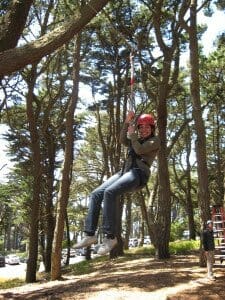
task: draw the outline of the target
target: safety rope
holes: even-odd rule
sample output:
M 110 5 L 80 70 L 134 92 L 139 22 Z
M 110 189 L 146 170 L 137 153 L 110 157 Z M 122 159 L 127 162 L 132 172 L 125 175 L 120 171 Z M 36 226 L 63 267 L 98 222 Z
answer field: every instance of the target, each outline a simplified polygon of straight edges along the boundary
M 102 8 L 100 12 L 104 14 L 107 18 L 110 24 L 112 29 L 114 30 L 116 35 L 120 36 L 120 37 L 126 45 L 131 51 L 133 51 L 132 49 L 136 48 L 136 45 L 133 41 L 132 43 L 133 45 L 130 44 L 127 40 L 127 36 L 123 33 L 117 29 L 109 14 L 109 13 L 106 12 L 105 8 Z M 87 3 L 87 7 L 88 5 L 92 10 L 96 12 L 96 14 L 98 13 L 94 7 L 89 3 Z
M 122 32 L 118 31 L 114 24 L 114 23 L 111 19 L 110 15 L 108 14 L 104 8 L 101 11 L 107 18 L 108 19 L 112 29 L 115 31 L 115 34 L 120 36 L 123 41 L 130 51 L 130 96 L 128 100 L 128 110 L 136 112 L 135 111 L 136 107 L 135 106 L 135 100 L 134 85 L 135 81 L 134 70 L 134 56 L 136 45 L 133 41 L 133 45 L 130 44 L 127 40 L 127 38 Z M 96 12 L 95 8 L 90 5 L 90 3 L 87 3 L 87 4 L 90 8 Z
M 130 94 L 129 105 L 129 109 L 130 111 L 134 111 L 135 109 L 135 103 L 134 86 L 135 81 L 134 74 L 134 56 L 133 51 L 131 51 L 130 56 Z

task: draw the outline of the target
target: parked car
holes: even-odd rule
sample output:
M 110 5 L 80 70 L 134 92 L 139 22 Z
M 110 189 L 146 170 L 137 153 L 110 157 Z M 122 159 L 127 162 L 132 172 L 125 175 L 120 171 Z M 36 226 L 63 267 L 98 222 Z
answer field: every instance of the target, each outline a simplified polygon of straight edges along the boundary
M 70 252 L 70 257 L 75 257 L 77 253 L 76 254 L 76 249 L 72 249 L 71 247 Z
M 5 267 L 5 258 L 1 253 L 0 256 L 0 267 Z
M 70 248 L 70 257 L 75 257 L 77 255 L 76 250 L 77 249 L 74 249 Z M 67 256 L 67 252 L 68 250 L 67 249 L 63 249 L 62 252 L 62 257 L 63 257 Z
M 77 249 L 77 255 L 80 256 L 86 256 L 87 252 L 87 248 L 79 248 L 81 249 Z
M 7 255 L 5 258 L 5 263 L 11 265 L 19 264 L 20 262 L 20 260 L 18 256 L 14 254 L 9 254 L 11 255 Z
M 150 237 L 149 236 L 145 236 L 144 239 L 144 243 L 142 244 L 149 245 L 151 242 Z
M 91 248 L 93 252 L 93 254 L 97 254 L 98 251 L 101 245 L 99 244 L 97 244 L 92 247 L 94 248 Z
M 86 256 L 87 255 L 87 251 L 88 251 L 87 247 L 83 248 L 77 249 L 77 255 L 80 256 Z M 90 253 L 94 252 L 92 253 L 97 253 L 97 250 L 98 248 L 96 244 L 96 250 L 94 251 L 94 247 L 90 247 Z M 99 244 L 98 246 L 100 246 Z
M 129 240 L 129 247 L 137 247 L 138 245 L 138 239 L 136 238 L 132 238 L 130 239 Z
M 190 234 L 189 230 L 184 230 L 183 232 L 182 239 L 184 240 L 188 240 L 190 235 Z
M 21 257 L 19 258 L 21 263 L 27 263 L 28 259 L 28 257 Z

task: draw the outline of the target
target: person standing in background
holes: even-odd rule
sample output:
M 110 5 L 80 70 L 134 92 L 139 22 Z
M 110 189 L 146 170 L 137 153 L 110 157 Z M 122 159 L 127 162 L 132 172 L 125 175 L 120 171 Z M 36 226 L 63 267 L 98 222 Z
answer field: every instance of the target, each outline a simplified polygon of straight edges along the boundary
M 203 231 L 202 239 L 203 243 L 203 248 L 205 253 L 207 266 L 207 273 L 208 279 L 212 280 L 216 280 L 215 279 L 213 272 L 213 266 L 215 261 L 214 256 L 215 244 L 214 239 L 213 226 L 213 222 L 212 220 L 208 220 L 206 226 L 206 227 Z

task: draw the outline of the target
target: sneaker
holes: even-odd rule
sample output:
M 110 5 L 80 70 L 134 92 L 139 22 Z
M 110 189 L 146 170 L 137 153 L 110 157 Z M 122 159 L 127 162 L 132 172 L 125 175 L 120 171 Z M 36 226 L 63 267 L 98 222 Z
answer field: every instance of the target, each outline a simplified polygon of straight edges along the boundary
M 97 238 L 94 234 L 94 236 L 85 236 L 81 241 L 76 244 L 75 245 L 73 248 L 82 248 L 90 246 L 93 244 L 96 244 L 97 242 Z
M 97 252 L 97 254 L 102 255 L 104 255 L 110 252 L 117 244 L 117 238 L 112 239 L 106 238 L 103 240 L 103 244 L 100 247 Z
M 211 275 L 212 276 L 208 276 L 208 278 L 211 282 L 212 281 L 216 280 L 215 276 Z

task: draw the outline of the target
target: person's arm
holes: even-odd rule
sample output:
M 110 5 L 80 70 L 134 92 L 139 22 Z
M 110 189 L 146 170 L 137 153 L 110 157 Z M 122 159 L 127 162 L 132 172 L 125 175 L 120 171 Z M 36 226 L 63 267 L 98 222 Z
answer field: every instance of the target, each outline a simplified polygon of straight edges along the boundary
M 127 136 L 128 132 L 128 128 L 132 125 L 130 125 L 131 123 L 134 119 L 135 115 L 133 111 L 129 111 L 125 119 L 125 121 L 121 130 L 120 135 L 120 143 L 124 144 L 125 146 L 129 146 L 130 141 Z
M 141 144 L 138 140 L 138 137 L 136 133 L 132 133 L 130 136 L 131 141 L 132 145 L 133 148 L 136 153 L 136 154 L 140 155 L 144 155 L 149 153 L 151 151 L 155 151 L 159 149 L 160 145 L 160 141 L 158 137 L 154 137 L 149 140 L 148 140 Z

